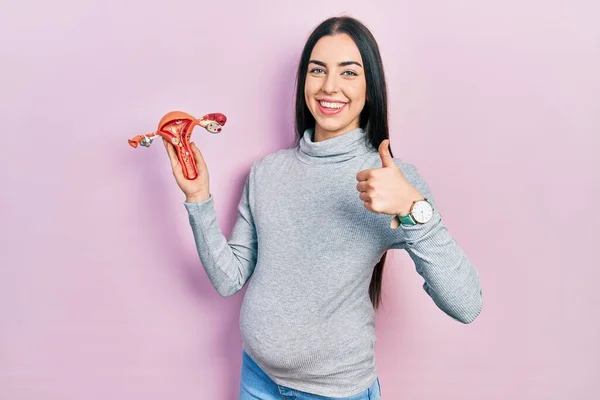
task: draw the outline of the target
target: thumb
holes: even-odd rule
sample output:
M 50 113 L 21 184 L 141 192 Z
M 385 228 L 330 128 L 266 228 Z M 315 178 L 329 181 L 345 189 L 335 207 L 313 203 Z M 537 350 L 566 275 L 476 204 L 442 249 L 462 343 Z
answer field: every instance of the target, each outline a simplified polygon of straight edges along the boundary
M 389 148 L 389 139 L 384 139 L 381 143 L 378 150 L 379 150 L 379 154 L 382 162 L 382 167 L 386 167 L 395 166 L 395 163 L 390 153 Z
M 201 164 L 204 165 L 206 164 L 201 152 L 200 151 L 196 146 L 194 142 L 190 142 L 191 146 L 190 146 L 195 158 L 197 164 Z

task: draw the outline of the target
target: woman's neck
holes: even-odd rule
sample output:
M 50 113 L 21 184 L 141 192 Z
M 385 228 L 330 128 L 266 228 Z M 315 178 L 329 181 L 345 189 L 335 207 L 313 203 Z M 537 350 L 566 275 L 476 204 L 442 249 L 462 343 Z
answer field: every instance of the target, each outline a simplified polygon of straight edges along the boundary
M 350 124 L 338 130 L 334 131 L 330 131 L 326 130 L 318 124 L 315 125 L 314 142 L 318 142 L 336 137 L 357 129 L 359 128 L 359 124 L 357 120 L 356 122 Z

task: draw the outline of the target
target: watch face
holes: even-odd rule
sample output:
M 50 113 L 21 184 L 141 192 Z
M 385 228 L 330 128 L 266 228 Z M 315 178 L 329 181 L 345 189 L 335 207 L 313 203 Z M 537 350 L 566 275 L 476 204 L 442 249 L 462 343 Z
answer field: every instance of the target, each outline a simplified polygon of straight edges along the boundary
M 423 200 L 414 204 L 412 211 L 412 215 L 415 220 L 419 223 L 425 223 L 429 221 L 433 216 L 433 209 L 431 205 L 428 201 Z

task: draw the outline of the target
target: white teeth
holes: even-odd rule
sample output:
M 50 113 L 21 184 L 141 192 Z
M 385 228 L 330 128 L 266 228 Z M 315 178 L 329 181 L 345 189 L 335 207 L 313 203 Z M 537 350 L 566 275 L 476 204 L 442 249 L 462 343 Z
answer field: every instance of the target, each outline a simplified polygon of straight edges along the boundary
M 346 104 L 344 103 L 332 103 L 330 102 L 320 101 L 320 103 L 323 107 L 328 108 L 337 109 L 341 108 Z

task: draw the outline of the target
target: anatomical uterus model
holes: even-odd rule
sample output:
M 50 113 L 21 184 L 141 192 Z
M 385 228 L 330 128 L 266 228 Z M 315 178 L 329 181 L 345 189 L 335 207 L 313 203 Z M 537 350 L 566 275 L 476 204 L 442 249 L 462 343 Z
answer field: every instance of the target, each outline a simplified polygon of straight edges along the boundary
M 177 156 L 182 167 L 184 176 L 190 180 L 196 179 L 197 175 L 196 162 L 190 146 L 190 139 L 192 132 L 196 125 L 203 127 L 209 132 L 216 134 L 220 133 L 227 120 L 226 116 L 221 113 L 213 113 L 207 114 L 198 119 L 187 113 L 180 111 L 172 111 L 167 113 L 163 116 L 158 124 L 158 129 L 154 132 L 135 136 L 127 141 L 135 149 L 138 145 L 149 147 L 154 139 L 158 136 L 162 137 L 172 144 L 176 151 Z

